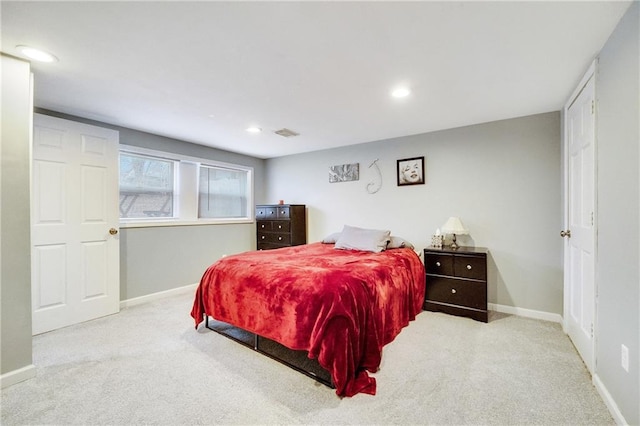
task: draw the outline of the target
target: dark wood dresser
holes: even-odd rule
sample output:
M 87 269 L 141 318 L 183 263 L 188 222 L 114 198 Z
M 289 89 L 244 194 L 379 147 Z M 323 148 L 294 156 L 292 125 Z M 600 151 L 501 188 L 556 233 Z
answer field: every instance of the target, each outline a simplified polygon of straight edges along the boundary
M 257 250 L 264 250 L 306 244 L 307 240 L 306 235 L 306 220 L 305 205 L 292 204 L 276 205 L 257 205 L 255 210 L 257 226 Z
M 470 318 L 484 322 L 488 322 L 487 295 L 487 249 L 482 247 L 460 247 L 454 250 L 449 247 L 438 248 L 431 247 L 424 249 L 424 261 L 426 273 L 426 288 L 424 310 L 437 311 Z

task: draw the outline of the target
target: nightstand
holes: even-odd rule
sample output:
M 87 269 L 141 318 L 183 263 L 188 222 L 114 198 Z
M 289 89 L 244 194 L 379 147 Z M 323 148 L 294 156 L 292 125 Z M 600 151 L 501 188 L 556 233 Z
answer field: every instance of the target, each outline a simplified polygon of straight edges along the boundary
M 487 297 L 487 249 L 482 247 L 460 247 L 454 250 L 449 247 L 438 248 L 430 247 L 424 250 L 424 262 L 426 273 L 426 287 L 424 307 L 425 310 L 442 312 L 455 315 L 468 317 L 479 321 L 488 322 Z

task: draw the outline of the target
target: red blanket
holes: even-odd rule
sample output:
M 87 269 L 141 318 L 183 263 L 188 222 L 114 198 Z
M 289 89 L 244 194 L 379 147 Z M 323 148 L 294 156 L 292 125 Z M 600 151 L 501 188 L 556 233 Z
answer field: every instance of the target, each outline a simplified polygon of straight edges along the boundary
M 375 394 L 376 382 L 366 371 L 376 372 L 380 364 L 383 346 L 390 342 L 422 310 L 425 288 L 425 273 L 423 265 L 416 253 L 410 249 L 393 249 L 377 253 L 358 251 L 336 250 L 333 244 L 316 243 L 273 250 L 248 252 L 223 258 L 209 267 L 204 274 L 198 288 L 191 314 L 197 325 L 202 322 L 204 314 L 276 341 L 294 350 L 307 350 L 310 358 L 316 358 L 321 366 L 330 372 L 339 396 L 352 396 L 360 392 Z

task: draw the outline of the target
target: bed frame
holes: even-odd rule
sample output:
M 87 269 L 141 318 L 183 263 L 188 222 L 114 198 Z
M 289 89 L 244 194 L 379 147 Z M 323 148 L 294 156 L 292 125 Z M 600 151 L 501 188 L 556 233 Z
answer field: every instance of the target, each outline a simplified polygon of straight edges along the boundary
M 205 314 L 205 327 L 237 342 L 281 363 L 333 389 L 335 389 L 330 373 L 321 366 L 316 359 L 309 359 L 307 351 L 301 350 L 292 350 L 281 344 L 272 340 L 224 322 L 216 320 Z

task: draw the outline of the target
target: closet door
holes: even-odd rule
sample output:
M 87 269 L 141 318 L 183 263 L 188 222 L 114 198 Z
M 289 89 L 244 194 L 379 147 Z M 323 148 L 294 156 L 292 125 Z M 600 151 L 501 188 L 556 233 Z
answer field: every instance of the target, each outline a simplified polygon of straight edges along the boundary
M 88 125 L 43 115 L 34 114 L 32 186 L 32 295 L 33 335 L 119 312 L 119 249 L 118 228 L 119 220 L 118 197 L 118 132 Z
M 596 114 L 595 100 L 594 65 L 585 76 L 574 97 L 565 110 L 565 162 L 564 166 L 566 183 L 565 199 L 565 228 L 560 235 L 565 238 L 564 251 L 564 282 L 565 292 L 564 327 L 582 358 L 589 371 L 593 374 L 595 350 L 593 331 L 596 299 L 595 284 L 595 121 Z

